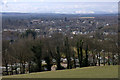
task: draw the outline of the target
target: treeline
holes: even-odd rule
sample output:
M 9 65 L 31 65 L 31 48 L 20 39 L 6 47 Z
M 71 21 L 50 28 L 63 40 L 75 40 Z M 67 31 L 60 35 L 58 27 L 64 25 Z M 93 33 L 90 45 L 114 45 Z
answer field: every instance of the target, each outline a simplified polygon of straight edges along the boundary
M 3 40 L 2 54 L 3 56 L 3 65 L 5 68 L 5 72 L 3 69 L 3 74 L 5 75 L 9 75 L 9 74 L 13 75 L 15 71 L 15 74 L 25 74 L 26 72 L 26 63 L 27 65 L 27 70 L 29 73 L 34 72 L 39 72 L 44 71 L 44 66 L 47 68 L 47 71 L 51 71 L 52 64 L 53 65 L 57 65 L 57 70 L 68 69 L 79 67 L 97 66 L 104 65 L 117 65 L 118 63 L 118 48 L 116 44 L 116 41 L 105 41 L 107 40 L 99 41 L 98 39 L 94 38 L 89 38 L 86 36 L 79 35 L 75 35 L 72 37 L 69 35 L 64 35 L 60 33 L 55 33 L 51 35 L 51 37 L 44 36 L 38 37 L 37 38 L 37 34 L 33 31 L 25 31 L 27 32 L 19 36 L 19 39 L 15 40 L 9 40 L 11 41 L 5 40 Z M 66 65 L 67 63 L 67 67 L 66 68 L 61 65 L 62 62 L 61 59 L 64 58 L 67 60 Z M 46 63 L 46 65 L 41 64 L 44 59 Z M 18 73 L 18 68 L 20 68 L 20 70 Z M 77 61 L 78 59 L 78 64 L 80 65 L 77 65 Z M 10 67 L 10 71 L 9 69 Z

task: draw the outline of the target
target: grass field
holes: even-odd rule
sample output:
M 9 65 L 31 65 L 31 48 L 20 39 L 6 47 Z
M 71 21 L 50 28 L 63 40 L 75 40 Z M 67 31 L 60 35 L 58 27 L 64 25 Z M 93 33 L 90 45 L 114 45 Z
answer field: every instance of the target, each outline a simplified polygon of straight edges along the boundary
M 118 78 L 118 66 L 102 66 L 98 67 L 99 66 L 95 67 L 92 67 L 80 68 L 68 70 L 64 70 L 54 71 L 42 72 L 27 74 L 19 75 L 9 76 L 5 76 L 2 78 Z

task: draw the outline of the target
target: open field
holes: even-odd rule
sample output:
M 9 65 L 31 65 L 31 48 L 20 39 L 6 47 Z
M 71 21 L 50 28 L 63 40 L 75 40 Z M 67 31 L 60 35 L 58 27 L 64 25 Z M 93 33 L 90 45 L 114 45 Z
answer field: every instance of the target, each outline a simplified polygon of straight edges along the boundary
M 99 66 L 95 67 L 92 67 L 80 68 L 68 70 L 64 70 L 54 71 L 42 72 L 27 74 L 19 75 L 9 76 L 5 76 L 2 78 L 118 78 L 118 66 L 102 66 L 98 67 Z

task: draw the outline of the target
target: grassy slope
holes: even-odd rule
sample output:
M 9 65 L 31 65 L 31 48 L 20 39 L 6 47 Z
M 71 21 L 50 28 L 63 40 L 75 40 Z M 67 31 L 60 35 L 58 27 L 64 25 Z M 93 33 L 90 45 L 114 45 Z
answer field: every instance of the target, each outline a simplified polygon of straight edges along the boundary
M 118 66 L 103 66 L 99 67 L 92 67 L 80 68 L 68 70 L 62 70 L 56 71 L 42 72 L 37 73 L 25 74 L 21 75 L 7 76 L 2 77 L 5 78 L 117 78 L 118 76 Z

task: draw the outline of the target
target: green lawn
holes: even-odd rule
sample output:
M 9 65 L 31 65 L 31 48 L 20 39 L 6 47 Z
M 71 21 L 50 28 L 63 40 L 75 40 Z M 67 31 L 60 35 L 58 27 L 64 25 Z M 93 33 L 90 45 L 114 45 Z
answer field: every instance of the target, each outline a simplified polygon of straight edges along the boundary
M 98 67 L 92 67 L 80 68 L 68 70 L 62 70 L 56 71 L 42 72 L 27 74 L 19 75 L 9 76 L 5 76 L 2 78 L 118 78 L 118 66 L 102 66 Z

